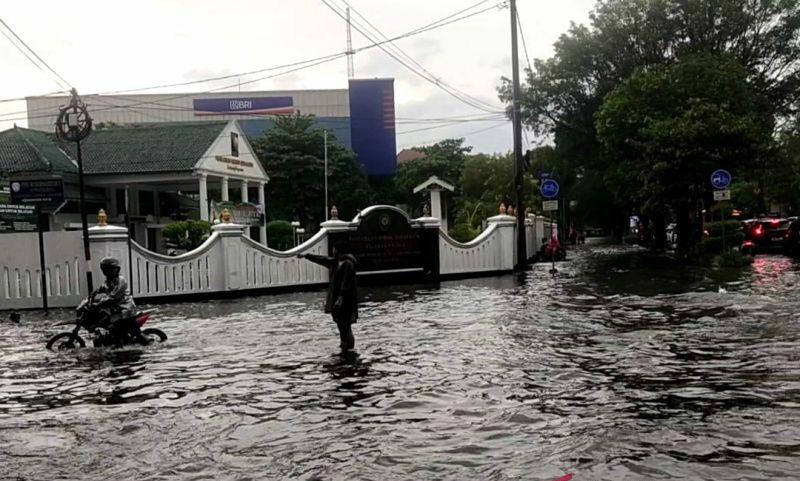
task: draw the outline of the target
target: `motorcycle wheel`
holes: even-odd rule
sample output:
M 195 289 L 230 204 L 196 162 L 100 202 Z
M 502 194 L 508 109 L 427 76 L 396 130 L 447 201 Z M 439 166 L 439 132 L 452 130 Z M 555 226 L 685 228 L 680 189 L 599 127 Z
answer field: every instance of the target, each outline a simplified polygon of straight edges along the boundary
M 141 330 L 142 334 L 153 342 L 157 342 L 161 343 L 167 340 L 167 335 L 162 331 L 158 329 L 154 328 L 149 328 Z
M 75 349 L 76 347 L 85 348 L 85 341 L 78 335 L 71 332 L 63 332 L 54 336 L 47 342 L 46 347 L 48 350 L 55 351 L 62 351 Z

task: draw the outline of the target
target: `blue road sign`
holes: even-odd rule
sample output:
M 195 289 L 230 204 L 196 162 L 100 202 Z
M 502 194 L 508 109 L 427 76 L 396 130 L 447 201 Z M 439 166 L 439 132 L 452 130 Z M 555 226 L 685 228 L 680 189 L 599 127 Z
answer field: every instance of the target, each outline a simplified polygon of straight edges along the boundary
M 558 196 L 559 190 L 559 184 L 553 179 L 546 179 L 541 183 L 540 190 L 541 195 L 546 198 L 552 199 Z
M 717 169 L 711 176 L 711 182 L 713 187 L 717 189 L 725 189 L 729 187 L 731 183 L 732 178 L 731 174 L 727 171 L 723 169 Z

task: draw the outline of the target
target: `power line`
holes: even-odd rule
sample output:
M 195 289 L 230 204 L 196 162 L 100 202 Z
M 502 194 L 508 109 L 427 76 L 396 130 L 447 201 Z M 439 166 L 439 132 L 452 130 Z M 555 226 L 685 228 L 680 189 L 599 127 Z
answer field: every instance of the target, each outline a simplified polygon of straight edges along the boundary
M 368 34 L 354 22 L 350 24 L 368 40 L 373 42 L 384 52 L 406 68 L 430 83 L 439 88 L 458 100 L 474 108 L 488 112 L 493 112 L 466 98 L 461 96 L 444 86 L 438 79 L 429 77 L 429 75 L 422 72 L 415 68 L 378 42 L 369 34 Z M 324 4 L 338 16 L 346 21 L 346 16 L 340 12 L 338 8 L 334 6 L 326 0 L 320 0 Z
M 66 90 L 72 89 L 72 85 L 67 81 L 51 67 L 29 46 L 25 42 L 7 23 L 0 18 L 0 23 L 32 54 L 55 76 L 60 80 L 59 85 Z M 22 52 L 18 45 L 14 45 Z M 27 55 L 25 56 L 33 62 Z M 4 32 L 4 36 L 8 37 Z
M 517 24 L 518 24 L 520 32 L 520 36 L 522 40 L 523 48 L 525 55 L 528 68 L 532 73 L 532 69 L 529 54 L 528 56 L 528 51 L 525 39 L 524 30 L 522 26 L 521 21 L 518 9 L 516 15 Z
M 430 127 L 426 127 L 409 130 L 405 131 L 397 132 L 396 135 L 403 135 L 417 132 L 437 129 L 459 124 L 462 122 L 449 122 L 451 123 L 446 123 L 442 125 L 437 125 Z M 508 122 L 508 119 L 485 119 L 481 121 L 492 122 L 501 122 L 505 123 Z
M 347 54 L 347 50 L 338 53 L 283 65 L 234 74 L 179 83 L 159 85 L 134 89 L 112 91 L 106 93 L 116 93 L 137 92 L 175 86 L 182 86 L 232 78 L 295 66 L 300 67 L 273 75 L 250 80 L 242 84 L 254 83 L 261 80 L 275 77 L 338 59 Z M 493 6 L 463 15 L 462 14 L 487 1 L 483 0 L 474 5 L 407 32 L 382 41 L 374 41 L 370 44 L 354 49 L 356 53 L 370 49 L 436 29 L 470 18 L 497 8 Z M 162 101 L 172 100 L 236 87 L 242 85 L 238 83 L 198 92 L 194 92 L 164 99 L 158 99 Z M 51 114 L 16 118 L 6 118 L 0 120 L 11 121 L 51 117 Z M 0 114 L 0 116 L 48 111 L 49 107 L 30 111 L 22 111 L 11 113 Z M 153 102 L 142 101 L 135 105 L 142 105 L 153 104 Z M 88 94 L 88 96 L 105 94 L 104 93 Z
M 452 90 L 462 95 L 473 102 L 483 105 L 487 108 L 496 110 L 501 108 L 484 101 L 473 96 L 444 81 L 441 77 L 437 76 L 412 57 L 399 46 L 389 41 L 387 47 L 391 49 L 418 67 L 424 72 L 439 83 Z M 357 10 L 353 7 L 345 0 L 342 2 L 359 17 L 364 20 L 368 26 L 382 38 L 387 39 L 389 38 L 376 26 Z M 490 0 L 483 0 L 469 8 L 474 8 Z
M 163 88 L 182 86 L 228 79 L 301 65 L 302 64 L 334 58 L 339 58 L 343 55 L 348 55 L 348 50 L 331 54 L 307 60 L 244 72 L 177 83 L 159 85 L 132 89 L 101 92 L 92 95 L 99 95 L 125 93 L 138 92 Z M 473 6 L 449 15 L 443 18 L 391 38 L 354 49 L 352 52 L 355 53 L 381 46 L 382 45 L 413 36 L 446 26 L 458 21 L 464 20 L 492 9 L 493 7 L 481 10 L 462 17 L 454 18 L 464 12 L 473 8 Z M 476 5 L 483 3 L 488 0 L 483 0 Z

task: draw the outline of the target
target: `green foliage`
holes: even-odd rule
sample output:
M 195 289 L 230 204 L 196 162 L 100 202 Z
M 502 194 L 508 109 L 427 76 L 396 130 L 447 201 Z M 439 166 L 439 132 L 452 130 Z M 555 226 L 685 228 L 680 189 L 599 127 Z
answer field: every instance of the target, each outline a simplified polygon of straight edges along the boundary
M 181 249 L 189 251 L 196 248 L 201 245 L 210 234 L 211 230 L 211 226 L 209 222 L 201 220 L 187 220 L 185 221 L 174 222 L 165 226 L 162 231 L 162 236 L 167 246 Z
M 688 218 L 690 205 L 696 205 L 708 190 L 708 177 L 714 169 L 723 166 L 734 172 L 745 170 L 768 149 L 772 125 L 762 108 L 763 104 L 747 82 L 745 70 L 730 58 L 704 55 L 689 58 L 672 65 L 639 71 L 624 82 L 608 96 L 597 114 L 597 135 L 608 157 L 616 160 L 608 167 L 615 171 L 619 182 L 619 196 L 627 195 L 646 212 L 663 212 L 669 209 Z M 691 232 L 679 223 L 678 247 L 689 247 Z
M 741 84 L 743 78 L 750 92 L 744 99 L 733 96 L 711 98 L 701 94 L 696 105 L 681 104 L 680 114 L 650 122 L 646 128 L 652 152 L 667 148 L 654 165 L 654 176 L 645 170 L 635 172 L 652 178 L 703 150 L 709 150 L 707 145 L 695 148 L 687 142 L 670 149 L 666 140 L 684 134 L 714 142 L 713 133 L 721 126 L 720 137 L 732 137 L 738 132 L 759 135 L 749 130 L 753 122 L 768 126 L 777 118 L 789 125 L 796 124 L 800 95 L 800 2 L 785 0 L 720 0 L 712 2 L 676 0 L 601 0 L 592 13 L 588 25 L 572 25 L 554 45 L 554 56 L 545 60 L 536 60 L 523 85 L 522 112 L 523 122 L 538 133 L 554 138 L 557 154 L 583 173 L 580 185 L 589 184 L 593 189 L 589 206 L 604 205 L 598 213 L 655 210 L 667 215 L 670 208 L 661 201 L 659 191 L 637 196 L 640 180 L 629 174 L 627 155 L 620 155 L 623 145 L 611 151 L 598 139 L 595 120 L 607 96 L 638 71 L 640 78 L 647 78 L 647 72 L 684 61 L 698 54 L 727 58 L 741 69 L 734 79 Z M 794 186 L 798 164 L 759 146 L 757 156 L 752 153 L 735 164 L 742 166 L 733 173 L 736 180 L 755 183 L 746 202 L 755 210 L 765 209 L 766 199 L 778 199 L 791 205 L 800 206 L 800 190 Z M 682 92 L 675 87 L 662 98 L 660 89 L 641 84 L 642 90 L 654 93 L 646 107 L 672 111 L 671 95 L 687 98 L 699 89 Z M 737 106 L 754 99 L 758 105 L 750 111 L 760 113 L 762 122 L 741 113 Z M 511 82 L 505 78 L 499 92 L 501 99 L 511 102 Z M 630 150 L 642 149 L 642 144 L 632 139 Z M 731 150 L 741 148 L 744 142 L 736 142 Z M 704 74 L 702 79 L 723 80 L 722 75 L 715 79 Z M 727 154 L 719 149 L 711 149 L 725 158 Z M 616 219 L 601 218 L 607 226 Z M 668 155 L 681 154 L 677 162 Z M 722 161 L 712 157 L 707 162 Z
M 732 250 L 714 257 L 713 263 L 719 267 L 735 268 L 748 266 L 753 263 L 754 258 L 744 254 L 738 250 Z
M 697 257 L 703 258 L 708 258 L 708 254 L 724 254 L 733 249 L 737 249 L 741 245 L 745 238 L 741 222 L 736 220 L 711 222 L 704 224 L 704 228 L 708 235 L 704 236 L 694 250 Z M 723 229 L 725 235 L 723 240 Z
M 266 224 L 267 232 L 268 246 L 277 250 L 288 250 L 294 246 L 294 229 L 289 221 L 281 220 L 274 220 Z
M 480 230 L 477 229 L 466 223 L 459 223 L 454 226 L 450 231 L 450 236 L 457 241 L 463 243 L 469 242 L 475 238 L 480 234 Z
M 314 116 L 296 114 L 292 116 L 282 116 L 276 118 L 274 127 L 253 142 L 253 147 L 271 179 L 269 186 L 266 190 L 267 213 L 270 218 L 298 219 L 310 231 L 316 230 L 325 217 L 324 208 L 324 131 L 314 127 Z M 350 219 L 360 210 L 374 203 L 374 195 L 366 177 L 358 165 L 354 153 L 340 145 L 329 131 L 328 136 L 329 206 L 336 205 L 341 219 Z
M 458 218 L 459 222 L 468 222 L 474 226 L 480 225 L 480 221 L 486 218 L 497 214 L 499 205 L 503 203 L 510 206 L 514 200 L 514 160 L 511 154 L 498 154 L 492 155 L 478 154 L 469 157 L 465 163 L 459 181 L 461 196 L 458 201 L 460 215 Z M 524 176 L 524 190 L 526 197 L 524 204 L 530 206 L 540 205 L 537 187 L 534 183 L 533 176 L 527 172 Z
M 727 237 L 742 232 L 742 223 L 737 220 L 727 220 L 725 221 L 721 221 L 709 222 L 704 224 L 705 229 L 711 237 L 719 237 L 723 234 L 723 228 Z
M 436 176 L 445 181 L 452 183 L 457 182 L 467 158 L 467 154 L 471 151 L 472 147 L 464 146 L 464 138 L 446 139 L 432 145 L 423 147 L 413 147 L 413 149 L 425 153 L 424 157 L 401 164 L 395 177 L 395 182 L 399 201 L 409 205 L 413 215 L 421 214 L 422 205 L 429 200 L 421 194 L 413 194 L 413 188 L 424 182 L 431 176 Z

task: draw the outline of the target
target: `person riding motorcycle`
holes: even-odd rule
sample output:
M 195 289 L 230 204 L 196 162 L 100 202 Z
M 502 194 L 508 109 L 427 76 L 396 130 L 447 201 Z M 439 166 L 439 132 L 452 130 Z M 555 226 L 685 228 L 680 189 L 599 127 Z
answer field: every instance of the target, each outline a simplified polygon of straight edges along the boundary
M 105 283 L 92 293 L 93 302 L 91 307 L 104 311 L 107 315 L 107 327 L 114 339 L 122 340 L 128 332 L 133 339 L 143 344 L 148 344 L 148 339 L 141 334 L 141 330 L 136 320 L 136 307 L 132 297 L 128 290 L 128 284 L 125 278 L 120 275 L 120 262 L 116 259 L 109 256 L 101 260 L 100 268 L 105 277 Z

